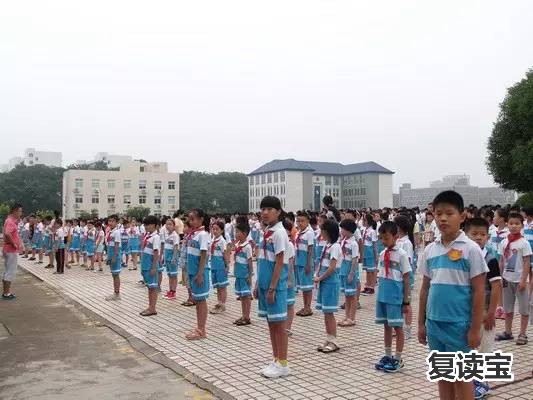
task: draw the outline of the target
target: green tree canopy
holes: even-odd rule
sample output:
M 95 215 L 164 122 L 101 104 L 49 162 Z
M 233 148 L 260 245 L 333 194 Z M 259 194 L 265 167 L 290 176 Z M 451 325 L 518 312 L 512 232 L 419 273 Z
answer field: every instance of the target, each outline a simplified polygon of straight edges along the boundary
M 141 206 L 136 206 L 129 208 L 126 213 L 126 214 L 129 218 L 134 217 L 137 221 L 141 221 L 147 216 L 150 214 L 150 208 Z
M 221 172 L 216 174 L 193 171 L 184 171 L 180 176 L 180 208 L 187 210 L 194 208 L 201 208 L 205 210 L 209 213 L 222 213 L 247 212 L 248 208 L 248 179 L 245 174 L 237 172 Z
M 3 225 L 5 220 L 8 215 L 10 210 L 10 206 L 7 204 L 2 203 L 1 205 L 0 203 L 0 230 L 3 230 Z
M 22 204 L 24 214 L 34 213 L 40 210 L 46 209 L 55 210 L 61 210 L 61 197 L 63 168 L 53 167 L 48 167 L 43 165 L 27 166 L 20 164 L 7 173 L 0 173 L 0 203 L 12 204 L 17 202 Z
M 533 68 L 526 73 L 526 77 L 508 89 L 508 93 L 500 106 L 500 114 L 494 126 L 488 145 L 488 167 L 496 182 L 504 188 L 524 192 L 532 191 L 533 185 Z

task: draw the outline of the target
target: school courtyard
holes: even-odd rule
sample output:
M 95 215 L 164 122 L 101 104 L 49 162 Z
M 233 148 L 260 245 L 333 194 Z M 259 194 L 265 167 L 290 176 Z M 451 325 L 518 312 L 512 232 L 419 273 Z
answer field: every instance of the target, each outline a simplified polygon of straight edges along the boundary
M 317 345 L 322 343 L 325 335 L 322 315 L 318 312 L 307 318 L 295 317 L 293 335 L 289 340 L 289 360 L 292 373 L 290 377 L 273 380 L 264 379 L 258 372 L 270 361 L 270 346 L 266 323 L 255 316 L 256 303 L 253 307 L 253 325 L 238 328 L 231 323 L 240 316 L 240 306 L 231 289 L 226 314 L 208 317 L 208 339 L 189 342 L 183 336 L 196 325 L 195 307 L 184 307 L 179 304 L 186 298 L 186 289 L 179 285 L 176 301 L 158 300 L 158 316 L 144 318 L 138 314 L 147 304 L 147 290 L 136 283 L 140 277 L 139 271 L 122 270 L 122 301 L 106 302 L 103 298 L 112 291 L 112 278 L 108 272 L 98 273 L 83 270 L 77 266 L 67 270 L 64 275 L 53 275 L 51 271 L 22 258 L 18 264 L 68 301 L 77 304 L 94 323 L 106 324 L 136 348 L 142 343 L 143 354 L 152 360 L 167 367 L 221 399 L 367 399 L 436 399 L 436 384 L 426 381 L 426 363 L 427 349 L 418 343 L 415 336 L 407 342 L 403 355 L 406 368 L 395 374 L 385 374 L 374 369 L 374 363 L 381 358 L 383 351 L 382 327 L 374 324 L 374 297 L 361 297 L 362 308 L 357 315 L 357 326 L 338 329 L 340 352 L 325 355 L 316 351 Z M 498 343 L 496 348 L 514 354 L 513 370 L 516 381 L 509 383 L 493 383 L 492 399 L 532 400 L 533 330 L 530 326 L 528 331 L 531 343 L 525 346 L 518 346 L 513 342 Z M 216 294 L 212 293 L 209 301 L 211 307 L 215 302 Z M 296 311 L 301 304 L 300 295 L 297 300 Z M 163 281 L 163 290 L 167 288 L 166 276 Z M 413 301 L 416 316 L 417 297 Z M 503 321 L 498 321 L 499 331 Z M 151 385 L 148 377 L 145 384 Z

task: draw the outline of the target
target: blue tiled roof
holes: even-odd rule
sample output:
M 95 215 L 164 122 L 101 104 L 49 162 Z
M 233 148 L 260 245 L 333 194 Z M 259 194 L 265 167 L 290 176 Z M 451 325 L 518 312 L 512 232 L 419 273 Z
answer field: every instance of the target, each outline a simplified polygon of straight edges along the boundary
M 319 175 L 346 175 L 362 173 L 374 173 L 393 174 L 394 172 L 372 161 L 368 162 L 359 163 L 344 165 L 340 163 L 306 161 L 302 161 L 291 159 L 287 159 L 283 160 L 273 160 L 267 163 L 248 174 L 253 175 L 279 171 L 307 171 Z

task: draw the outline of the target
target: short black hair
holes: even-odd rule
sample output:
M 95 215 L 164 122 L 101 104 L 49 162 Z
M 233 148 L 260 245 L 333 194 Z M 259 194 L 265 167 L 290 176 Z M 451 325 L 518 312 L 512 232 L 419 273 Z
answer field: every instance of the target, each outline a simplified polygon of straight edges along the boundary
M 149 215 L 144 218 L 143 223 L 145 226 L 148 225 L 153 225 L 157 226 L 159 222 L 159 220 L 156 216 L 152 215 Z
M 523 225 L 524 220 L 522 215 L 520 213 L 516 212 L 512 212 L 508 214 L 508 218 L 507 221 L 511 219 L 519 219 Z
M 112 219 L 117 222 L 119 221 L 119 218 L 117 214 L 111 214 L 113 215 L 109 215 L 107 218 L 108 222 L 111 218 Z
M 344 229 L 347 231 L 351 232 L 352 234 L 356 231 L 357 227 L 357 225 L 355 222 L 355 221 L 349 219 L 345 219 L 339 224 L 340 228 Z
M 389 233 L 393 235 L 397 235 L 398 233 L 398 226 L 395 222 L 391 221 L 384 221 L 380 226 L 378 231 L 380 235 L 381 234 Z
M 485 228 L 488 233 L 489 229 L 489 225 L 488 221 L 484 218 L 478 217 L 474 217 L 476 218 L 470 218 L 465 221 L 465 231 L 467 232 L 473 227 L 480 227 Z
M 503 218 L 506 223 L 508 220 L 509 214 L 508 210 L 507 210 L 503 208 L 499 208 L 494 212 L 496 213 L 500 216 L 499 217 Z
M 17 210 L 22 208 L 22 204 L 18 203 L 14 203 L 10 208 L 10 213 L 12 213 Z
M 250 231 L 250 227 L 248 223 L 243 223 L 241 222 L 236 224 L 235 229 L 236 229 L 242 232 L 243 232 L 247 237 Z
M 524 206 L 522 209 L 523 212 L 528 216 L 533 216 L 533 206 Z
M 289 219 L 286 219 L 282 221 L 282 224 L 285 230 L 291 231 L 292 230 L 294 225 L 293 224 Z
M 329 206 L 333 204 L 333 200 L 332 196 L 328 195 L 327 195 L 323 197 L 323 201 L 322 199 L 324 205 Z
M 303 210 L 299 210 L 301 211 L 297 211 L 296 216 L 299 217 L 303 217 L 308 219 L 309 221 L 310 217 L 307 211 Z
M 448 190 L 440 193 L 434 198 L 433 202 L 433 206 L 435 207 L 440 204 L 447 204 L 451 205 L 457 209 L 461 214 L 464 210 L 464 201 L 462 196 L 458 193 L 452 190 Z
M 309 221 L 311 225 L 316 225 L 318 222 L 317 217 L 316 215 L 312 215 L 311 217 L 310 215 Z
M 338 241 L 339 235 L 339 226 L 336 221 L 328 219 L 325 220 L 320 229 L 326 231 L 328 235 L 330 243 L 334 243 Z

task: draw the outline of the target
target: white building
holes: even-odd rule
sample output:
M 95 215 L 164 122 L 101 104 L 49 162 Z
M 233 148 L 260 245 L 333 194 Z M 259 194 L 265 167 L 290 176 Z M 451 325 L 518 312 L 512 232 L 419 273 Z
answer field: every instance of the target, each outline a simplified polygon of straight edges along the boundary
M 68 218 L 73 218 L 80 215 L 82 211 L 89 212 L 96 210 L 99 216 L 103 217 L 113 214 L 121 214 L 126 212 L 128 208 L 135 206 L 142 206 L 150 208 L 150 212 L 155 215 L 170 215 L 179 209 L 179 173 L 168 172 L 167 163 L 161 162 L 148 163 L 137 161 L 130 161 L 121 163 L 119 171 L 77 170 L 66 170 L 63 175 L 63 217 Z
M 370 207 L 375 208 L 392 207 L 392 178 L 393 172 L 374 162 L 367 162 L 345 165 L 339 163 L 287 160 L 274 160 L 249 173 L 249 209 L 254 212 L 259 211 L 261 199 L 267 195 L 273 195 L 280 198 L 283 208 L 289 211 L 295 211 L 304 209 L 321 210 L 322 198 L 327 194 L 333 197 L 335 204 L 338 208 L 361 208 Z
M 100 152 L 95 155 L 93 162 L 97 162 L 101 161 L 106 163 L 109 168 L 119 168 L 122 163 L 132 161 L 132 157 L 124 155 L 114 155 L 104 152 Z
M 38 151 L 34 148 L 26 148 L 22 157 L 14 157 L 9 159 L 8 164 L 4 164 L 0 166 L 0 170 L 3 172 L 7 172 L 15 168 L 18 164 L 23 164 L 27 166 L 42 165 L 53 167 L 62 167 L 62 153 L 60 152 Z

